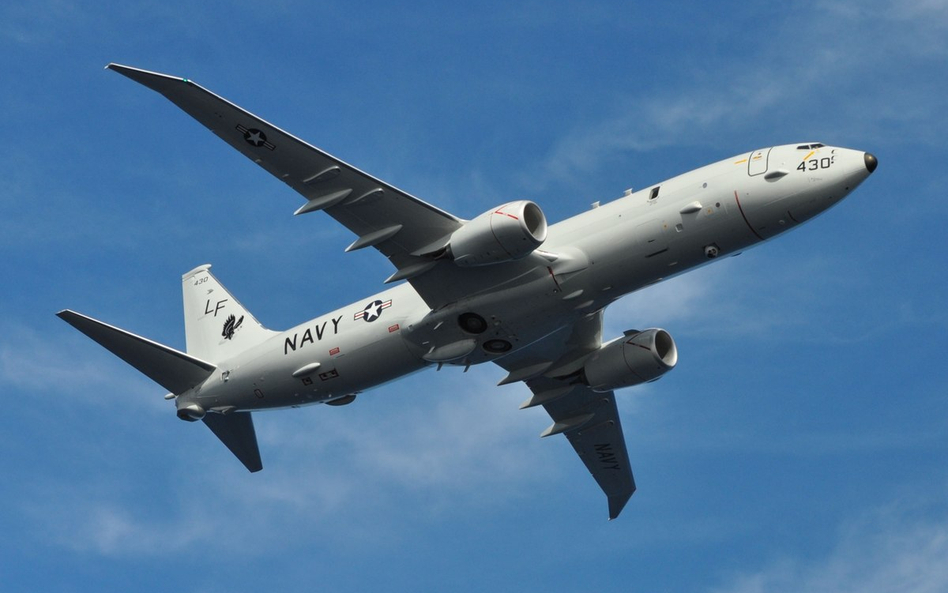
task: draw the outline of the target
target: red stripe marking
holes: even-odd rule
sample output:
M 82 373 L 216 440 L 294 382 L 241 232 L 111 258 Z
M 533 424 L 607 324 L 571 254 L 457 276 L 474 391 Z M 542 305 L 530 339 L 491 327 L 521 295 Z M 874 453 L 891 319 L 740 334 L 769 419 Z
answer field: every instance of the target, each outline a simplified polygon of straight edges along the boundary
M 762 241 L 765 239 L 760 235 L 757 232 L 751 225 L 743 210 L 738 195 L 738 193 L 735 189 L 734 193 L 735 199 L 740 212 L 745 222 L 748 227 L 756 237 Z
M 493 213 L 498 214 L 499 214 L 507 216 L 515 220 L 519 220 L 519 218 L 518 217 L 505 212 L 500 211 L 502 210 L 498 210 Z
M 555 284 L 558 291 L 562 289 L 561 288 L 555 276 L 554 272 L 550 266 L 546 266 Z

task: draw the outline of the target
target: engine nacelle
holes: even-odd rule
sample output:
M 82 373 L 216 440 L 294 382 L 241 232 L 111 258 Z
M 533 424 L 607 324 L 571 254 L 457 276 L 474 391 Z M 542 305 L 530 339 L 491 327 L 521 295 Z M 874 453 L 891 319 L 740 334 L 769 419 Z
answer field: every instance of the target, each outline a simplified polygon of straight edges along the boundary
M 196 404 L 191 404 L 177 409 L 177 418 L 190 422 L 198 421 L 203 419 L 206 413 L 203 407 Z
M 522 200 L 505 204 L 491 210 L 475 218 L 453 233 L 448 243 L 449 253 L 456 264 L 463 267 L 480 266 L 519 259 L 528 255 L 536 249 L 545 241 L 547 234 L 547 224 L 545 216 L 537 204 L 531 201 Z
M 582 373 L 583 380 L 592 390 L 602 392 L 655 380 L 673 368 L 677 363 L 678 354 L 676 345 L 669 333 L 662 329 L 649 329 L 639 332 L 631 332 L 619 339 L 605 345 L 585 363 Z

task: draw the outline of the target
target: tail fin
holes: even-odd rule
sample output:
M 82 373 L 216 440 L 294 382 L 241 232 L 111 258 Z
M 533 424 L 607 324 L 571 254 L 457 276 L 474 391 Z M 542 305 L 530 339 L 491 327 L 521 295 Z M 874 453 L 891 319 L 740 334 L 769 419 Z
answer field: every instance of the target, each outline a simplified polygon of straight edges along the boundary
M 185 304 L 187 339 L 187 349 L 218 356 L 214 360 L 223 360 L 232 352 L 243 350 L 266 338 L 272 333 L 262 327 L 207 271 L 210 266 L 203 266 L 185 276 Z M 214 364 L 70 310 L 64 310 L 57 313 L 59 317 L 174 394 L 179 395 L 204 382 L 217 368 Z M 261 471 L 262 465 L 252 418 L 250 412 L 236 412 L 229 414 L 207 413 L 203 418 L 204 422 L 232 453 L 252 472 Z M 194 315 L 196 295 L 199 289 L 209 296 L 207 303 L 215 302 L 216 311 L 206 311 L 203 316 Z M 223 323 L 222 346 L 209 338 L 206 331 L 210 327 L 219 328 L 213 314 L 226 312 L 228 316 Z M 236 351 L 231 341 L 241 331 L 241 340 Z
M 187 353 L 214 362 L 225 360 L 262 342 L 276 333 L 263 327 L 227 290 L 210 272 L 210 265 L 202 265 L 182 276 L 186 342 Z
M 69 310 L 64 310 L 57 313 L 59 317 L 174 394 L 180 394 L 201 383 L 215 370 L 215 366 L 197 358 L 150 340 Z
M 221 441 L 239 460 L 251 472 L 257 472 L 263 469 L 251 413 L 247 412 L 235 412 L 227 415 L 217 414 L 208 414 L 203 418 L 204 422 Z

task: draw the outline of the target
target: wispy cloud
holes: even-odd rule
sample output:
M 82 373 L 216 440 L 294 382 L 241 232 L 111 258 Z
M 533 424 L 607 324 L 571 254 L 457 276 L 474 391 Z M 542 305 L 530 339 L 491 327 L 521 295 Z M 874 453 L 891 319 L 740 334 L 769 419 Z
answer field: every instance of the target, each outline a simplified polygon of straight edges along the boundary
M 68 392 L 59 397 L 76 397 L 91 405 L 113 406 L 118 399 L 124 409 L 135 409 L 140 413 L 149 409 L 154 412 L 169 410 L 159 396 L 161 389 L 145 378 L 137 376 L 137 372 L 124 367 L 125 363 L 113 357 L 83 336 L 77 335 L 64 340 L 58 335 L 53 338 L 36 329 L 19 322 L 0 319 L 0 383 L 27 396 L 34 394 L 45 397 L 52 387 Z
M 69 481 L 67 477 L 24 490 L 21 504 L 35 534 L 60 547 L 103 556 L 150 556 L 190 550 L 209 543 L 226 548 L 228 541 L 262 541 L 274 546 L 292 545 L 316 530 L 331 533 L 340 545 L 356 544 L 360 525 L 370 516 L 374 535 L 394 533 L 404 518 L 395 510 L 406 495 L 414 501 L 411 514 L 423 523 L 460 506 L 484 508 L 510 504 L 527 496 L 529 486 L 558 473 L 550 467 L 573 467 L 579 479 L 586 479 L 579 467 L 549 462 L 564 451 L 536 437 L 549 420 L 539 411 L 535 414 L 516 410 L 523 393 L 512 394 L 497 387 L 487 373 L 472 372 L 459 383 L 459 369 L 447 369 L 438 374 L 429 371 L 420 382 L 410 379 L 396 392 L 369 392 L 349 408 L 317 408 L 255 416 L 266 468 L 261 474 L 248 475 L 210 435 L 200 441 L 207 449 L 176 448 L 163 454 L 175 456 L 174 469 L 165 474 L 167 501 L 154 501 L 103 468 L 95 483 Z M 72 491 L 70 506 L 47 493 Z M 390 405 L 381 398 L 398 398 Z M 198 423 L 192 429 L 206 432 Z M 342 520 L 346 529 L 335 527 Z
M 694 79 L 682 78 L 678 86 L 658 88 L 615 88 L 612 106 L 597 119 L 582 122 L 564 132 L 545 157 L 521 176 L 523 186 L 574 184 L 612 160 L 631 153 L 651 151 L 668 146 L 734 146 L 736 140 L 748 136 L 762 143 L 795 142 L 815 133 L 858 142 L 940 142 L 948 122 L 938 102 L 941 98 L 929 79 L 903 76 L 908 64 L 923 67 L 948 53 L 948 13 L 943 2 L 920 0 L 906 5 L 826 2 L 810 8 L 805 26 L 791 18 L 774 32 L 772 41 L 746 58 L 717 62 L 714 68 L 696 74 Z M 826 90 L 828 86 L 849 89 L 850 100 L 829 102 Z M 901 131 L 893 138 L 892 129 Z
M 828 593 L 900 593 L 906 591 L 917 593 L 940 593 L 948 589 L 948 518 L 942 501 L 932 509 L 919 509 L 915 504 L 901 501 L 888 507 L 869 513 L 844 528 L 834 549 L 826 556 L 815 560 L 790 557 L 776 559 L 762 569 L 732 576 L 726 584 L 711 590 L 715 593 L 775 593 L 809 591 Z

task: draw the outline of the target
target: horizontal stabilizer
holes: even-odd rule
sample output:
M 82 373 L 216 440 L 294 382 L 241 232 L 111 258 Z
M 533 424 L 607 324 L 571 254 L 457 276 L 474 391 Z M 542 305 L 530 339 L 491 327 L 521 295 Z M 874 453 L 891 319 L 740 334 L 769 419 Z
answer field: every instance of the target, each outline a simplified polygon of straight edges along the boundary
M 63 310 L 56 315 L 92 339 L 172 393 L 180 394 L 204 382 L 217 367 L 211 364 L 174 349 L 88 317 L 70 310 Z
M 247 412 L 236 412 L 226 415 L 210 413 L 203 417 L 203 421 L 211 430 L 244 465 L 251 472 L 256 472 L 263 469 L 251 413 Z

